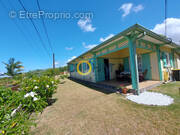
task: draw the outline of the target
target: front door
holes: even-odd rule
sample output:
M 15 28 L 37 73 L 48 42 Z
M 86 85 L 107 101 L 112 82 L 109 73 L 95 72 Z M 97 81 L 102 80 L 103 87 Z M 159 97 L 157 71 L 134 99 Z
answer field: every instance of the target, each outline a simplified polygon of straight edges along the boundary
M 104 68 L 105 80 L 110 80 L 109 66 L 109 60 L 108 59 L 104 59 Z

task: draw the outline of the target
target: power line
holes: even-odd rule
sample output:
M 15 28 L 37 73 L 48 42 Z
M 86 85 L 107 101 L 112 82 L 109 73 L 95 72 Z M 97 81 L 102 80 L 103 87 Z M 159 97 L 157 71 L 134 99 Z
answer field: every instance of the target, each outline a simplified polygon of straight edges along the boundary
M 31 48 L 34 50 L 34 48 L 31 42 L 28 42 L 28 39 L 26 35 L 18 24 L 14 19 L 11 19 L 12 21 L 15 25 L 19 31 L 25 39 L 27 42 L 27 43 L 30 47 Z M 0 0 L 0 3 L 7 13 L 9 12 L 7 7 L 6 6 L 3 2 L 4 1 Z
M 35 41 L 35 40 L 33 40 L 33 36 L 32 36 L 32 33 L 29 31 L 28 27 L 27 27 L 23 25 L 23 23 L 21 23 L 21 24 L 23 28 L 26 27 L 25 29 L 26 29 L 26 31 L 28 32 L 28 37 L 31 37 L 29 39 L 30 42 L 31 42 L 31 46 L 34 48 L 35 51 L 36 52 L 37 48 L 33 46 L 33 44 L 37 44 Z M 14 5 L 11 3 L 11 0 L 7 0 L 8 3 L 13 10 L 17 9 L 14 7 Z M 26 23 L 28 23 L 29 24 L 28 20 L 24 19 Z M 35 53 L 38 54 L 38 57 L 43 57 L 41 55 L 39 55 L 39 53 Z M 26 39 L 28 39 L 27 36 Z M 12 19 L 14 21 L 14 19 Z M 24 27 L 23 26 L 24 26 Z M 39 45 L 39 44 L 38 44 Z M 41 46 L 41 45 L 40 45 Z
M 43 26 L 46 36 L 48 40 L 49 46 L 50 47 L 52 52 L 54 52 L 53 49 L 50 38 L 49 37 L 47 29 L 44 21 L 43 17 L 40 17 L 42 21 Z M 37 0 L 37 3 L 39 11 L 41 11 L 39 0 Z
M 38 36 L 42 44 L 44 49 L 50 58 L 51 58 L 50 54 L 47 49 L 45 45 L 39 32 L 34 22 L 31 18 L 29 18 Z M 22 0 L 18 0 L 18 1 L 24 10 L 24 11 L 28 12 L 27 11 L 22 2 L 20 1 Z

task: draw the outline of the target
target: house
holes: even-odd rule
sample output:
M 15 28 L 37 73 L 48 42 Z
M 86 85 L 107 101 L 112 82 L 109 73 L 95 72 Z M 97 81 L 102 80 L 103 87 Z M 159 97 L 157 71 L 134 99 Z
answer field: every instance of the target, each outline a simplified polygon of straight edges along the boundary
M 145 80 L 159 81 L 163 81 L 167 78 L 166 76 L 171 74 L 171 69 L 180 69 L 180 46 L 174 43 L 169 39 L 161 35 L 159 35 L 137 24 L 135 24 L 127 29 L 108 40 L 95 47 L 69 62 L 68 64 L 70 75 L 73 78 L 96 83 L 106 81 L 107 84 L 109 82 L 105 80 L 115 80 L 119 69 L 121 64 L 125 73 L 129 73 L 131 77 L 132 88 L 139 92 L 139 74 L 146 72 L 144 75 Z M 86 75 L 79 74 L 78 69 L 85 73 L 91 68 L 84 63 L 79 65 L 77 64 L 83 60 L 88 61 L 90 64 L 92 69 L 90 73 Z

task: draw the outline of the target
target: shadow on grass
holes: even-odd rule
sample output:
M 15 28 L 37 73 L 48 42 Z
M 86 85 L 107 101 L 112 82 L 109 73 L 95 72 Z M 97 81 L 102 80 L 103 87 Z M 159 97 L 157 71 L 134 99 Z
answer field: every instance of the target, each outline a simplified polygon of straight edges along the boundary
M 50 106 L 54 104 L 58 99 L 56 98 L 52 98 L 54 99 L 49 99 L 48 102 L 48 106 Z
M 69 78 L 68 79 L 70 80 L 80 84 L 88 88 L 90 88 L 99 92 L 101 92 L 105 94 L 110 94 L 115 93 L 115 92 L 114 88 L 108 88 L 110 87 L 106 88 L 106 86 L 96 83 L 85 81 L 77 79 Z
M 58 84 L 64 84 L 66 82 L 64 81 L 63 81 Z

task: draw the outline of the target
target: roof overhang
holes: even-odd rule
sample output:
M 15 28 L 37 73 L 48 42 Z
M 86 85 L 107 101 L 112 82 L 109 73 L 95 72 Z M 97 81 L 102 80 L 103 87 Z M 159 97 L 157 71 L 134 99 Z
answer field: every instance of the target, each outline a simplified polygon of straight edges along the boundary
M 155 44 L 162 46 L 167 46 L 171 48 L 178 48 L 176 49 L 180 50 L 180 46 L 176 44 L 167 38 L 158 34 L 155 33 L 150 30 L 147 29 L 143 27 L 138 24 L 136 24 L 132 26 L 118 34 L 102 43 L 95 47 L 84 53 L 78 57 L 74 59 L 67 63 L 70 63 L 77 59 L 82 57 L 88 54 L 89 53 L 93 54 L 98 50 L 103 48 L 116 41 L 120 40 L 128 35 L 132 34 L 130 33 L 132 32 L 136 33 L 140 33 L 139 36 L 142 32 L 143 36 L 138 37 L 139 39 L 143 39 L 154 43 Z

